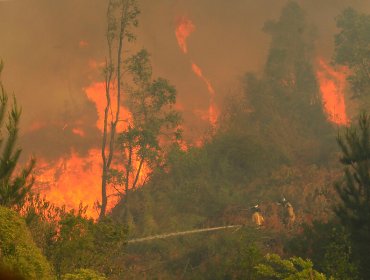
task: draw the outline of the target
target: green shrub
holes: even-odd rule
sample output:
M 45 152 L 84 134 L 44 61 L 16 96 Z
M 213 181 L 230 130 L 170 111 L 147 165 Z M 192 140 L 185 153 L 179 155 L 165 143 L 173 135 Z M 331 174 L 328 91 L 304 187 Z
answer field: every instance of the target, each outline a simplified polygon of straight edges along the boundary
M 71 273 L 65 274 L 62 278 L 62 280 L 106 280 L 107 278 L 96 272 L 92 270 L 88 269 L 79 269 L 74 272 L 75 273 Z
M 7 269 L 15 271 L 27 279 L 35 279 L 39 280 L 46 279 L 54 279 L 50 266 L 46 259 L 42 254 L 40 249 L 36 246 L 24 221 L 17 213 L 7 208 L 0 207 L 0 264 Z

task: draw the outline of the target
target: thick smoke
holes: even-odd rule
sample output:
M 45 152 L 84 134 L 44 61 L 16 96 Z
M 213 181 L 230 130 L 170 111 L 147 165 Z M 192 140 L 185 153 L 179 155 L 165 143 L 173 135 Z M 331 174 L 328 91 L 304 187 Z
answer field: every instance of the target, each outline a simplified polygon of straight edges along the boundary
M 66 0 L 60 1 L 40 0 L 14 1 L 0 1 L 0 39 L 0 57 L 5 61 L 4 82 L 8 90 L 15 93 L 19 102 L 23 106 L 22 133 L 22 144 L 27 154 L 34 153 L 43 157 L 55 158 L 67 153 L 71 148 L 83 154 L 89 148 L 99 145 L 99 132 L 95 126 L 97 117 L 95 107 L 87 98 L 83 89 L 103 78 L 97 65 L 104 61 L 106 51 L 105 42 L 105 26 L 106 0 Z M 180 106 L 183 110 L 187 135 L 194 135 L 204 131 L 205 125 L 199 122 L 199 112 L 207 110 L 209 99 L 205 85 L 192 72 L 189 56 L 201 66 L 205 75 L 211 80 L 216 92 L 216 102 L 220 103 L 224 97 L 246 71 L 260 71 L 265 61 L 270 37 L 261 30 L 265 20 L 278 18 L 282 7 L 286 4 L 285 0 L 265 0 L 261 1 L 243 0 L 228 1 L 214 0 L 186 0 L 181 1 L 169 0 L 143 0 L 139 3 L 141 7 L 140 26 L 137 32 L 138 39 L 133 50 L 144 47 L 151 53 L 155 74 L 167 78 L 178 88 Z M 350 5 L 364 12 L 370 12 L 370 2 L 362 0 L 302 0 L 298 3 L 307 11 L 307 19 L 317 27 L 318 39 L 315 46 L 319 55 L 330 59 L 333 45 L 333 35 L 336 31 L 334 18 L 342 10 Z M 196 28 L 188 40 L 188 56 L 183 55 L 176 42 L 175 33 L 176 21 L 184 15 L 192 20 Z M 84 137 L 79 134 L 82 129 Z

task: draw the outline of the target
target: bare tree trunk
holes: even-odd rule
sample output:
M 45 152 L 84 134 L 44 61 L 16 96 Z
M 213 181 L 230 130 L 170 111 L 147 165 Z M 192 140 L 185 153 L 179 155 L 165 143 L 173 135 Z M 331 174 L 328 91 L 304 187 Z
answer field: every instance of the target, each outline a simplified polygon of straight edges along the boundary
M 112 113 L 112 119 L 110 125 L 110 132 L 108 136 L 108 125 L 109 112 L 111 109 L 111 90 L 112 78 L 114 71 L 114 67 L 112 55 L 113 43 L 113 37 L 110 37 L 110 31 L 108 26 L 107 42 L 108 41 L 109 60 L 106 64 L 106 98 L 107 102 L 104 117 L 104 125 L 102 143 L 102 150 L 101 148 L 103 165 L 102 176 L 102 199 L 99 219 L 103 219 L 105 217 L 108 200 L 107 194 L 108 176 L 109 171 L 113 158 L 115 150 L 115 142 L 116 130 L 120 115 L 121 90 L 122 78 L 122 52 L 125 33 L 125 29 L 127 25 L 127 15 L 130 3 L 126 0 L 122 0 L 122 4 L 120 16 L 120 22 L 118 43 L 117 56 L 116 78 L 117 86 L 117 94 L 116 98 L 117 104 L 115 115 L 114 117 Z M 108 21 L 110 16 L 114 16 L 112 13 L 112 3 L 111 0 L 108 4 L 108 12 L 107 10 Z M 106 153 L 108 137 L 109 139 L 108 156 Z
M 141 171 L 144 161 L 144 157 L 142 157 L 139 164 L 139 167 L 136 174 L 132 187 L 132 189 L 135 189 L 137 185 L 137 184 Z

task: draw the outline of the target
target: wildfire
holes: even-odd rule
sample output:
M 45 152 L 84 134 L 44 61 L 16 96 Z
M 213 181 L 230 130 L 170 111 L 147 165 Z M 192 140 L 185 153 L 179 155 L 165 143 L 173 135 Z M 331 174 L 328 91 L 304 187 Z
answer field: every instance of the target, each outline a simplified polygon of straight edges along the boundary
M 91 149 L 86 156 L 81 156 L 74 152 L 68 157 L 61 158 L 53 162 L 38 161 L 38 165 L 36 186 L 47 199 L 58 206 L 65 205 L 67 209 L 78 209 L 79 204 L 88 205 L 87 215 L 93 218 L 98 218 L 98 212 L 93 207 L 99 198 L 101 182 L 101 154 L 99 149 Z
M 88 151 L 87 155 L 80 155 L 73 151 L 69 154 L 52 162 L 48 162 L 39 159 L 38 164 L 35 187 L 50 201 L 58 206 L 65 206 L 69 209 L 78 209 L 80 203 L 89 206 L 86 214 L 90 217 L 97 219 L 99 212 L 94 207 L 101 197 L 101 176 L 102 172 L 101 155 L 101 150 L 97 148 L 93 148 Z M 84 89 L 88 98 L 95 104 L 98 116 L 96 126 L 103 132 L 104 118 L 104 113 L 106 101 L 105 96 L 105 83 L 101 82 L 97 82 Z M 128 127 L 128 123 L 132 123 L 132 115 L 125 107 L 120 106 L 122 120 L 126 120 L 119 123 L 118 132 Z M 109 201 L 108 210 L 112 208 L 118 200 L 118 195 L 112 186 L 108 190 Z M 150 171 L 148 167 L 144 164 L 141 168 L 138 181 L 139 185 L 145 181 Z M 111 117 L 116 107 L 115 97 L 112 97 L 111 106 L 108 123 L 111 121 Z M 85 137 L 85 132 L 80 128 L 73 128 L 72 132 L 81 137 Z M 140 164 L 139 159 L 133 158 L 133 169 L 137 170 Z M 115 162 L 113 168 L 121 169 L 119 162 Z M 37 124 L 33 129 L 42 128 L 41 124 Z M 63 129 L 66 129 L 68 125 L 64 124 Z M 111 94 L 114 95 L 114 89 Z M 134 181 L 134 178 L 129 179 Z
M 209 80 L 205 77 L 204 76 L 200 67 L 194 63 L 192 63 L 192 69 L 195 74 L 206 84 L 210 97 L 210 102 L 209 106 L 208 111 L 209 120 L 213 127 L 216 125 L 218 114 L 214 99 L 215 99 L 215 93 L 214 89 L 211 84 Z
M 195 74 L 198 77 L 205 83 L 210 97 L 208 112 L 208 119 L 213 128 L 216 124 L 218 116 L 218 111 L 215 102 L 215 91 L 210 81 L 204 76 L 202 71 L 200 67 L 193 62 L 191 64 L 192 70 Z M 195 29 L 195 25 L 193 24 L 191 20 L 184 17 L 182 17 L 177 26 L 175 32 L 178 44 L 180 48 L 185 55 L 187 52 L 187 47 L 186 40 Z
M 179 21 L 177 26 L 176 29 L 175 33 L 179 47 L 186 55 L 187 51 L 187 46 L 186 41 L 187 39 L 194 30 L 195 32 L 195 26 L 192 22 L 192 21 L 184 17 L 182 17 Z
M 75 135 L 77 135 L 81 137 L 84 137 L 85 135 L 85 131 L 79 128 L 73 128 L 72 131 Z
M 346 68 L 342 67 L 337 70 L 327 64 L 323 59 L 319 59 L 319 69 L 317 73 L 323 105 L 329 120 L 334 123 L 340 125 L 345 125 L 349 122 L 346 111 L 346 107 L 345 103 L 344 94 L 346 86 Z
M 89 86 L 90 87 L 85 88 L 85 92 L 90 101 L 91 101 L 95 104 L 97 111 L 98 117 L 96 125 L 103 132 L 104 124 L 104 113 L 106 105 L 106 97 L 105 90 L 106 86 L 104 82 L 96 82 Z M 132 116 L 130 111 L 123 106 L 120 106 L 120 111 L 123 118 L 118 124 L 117 127 L 118 130 L 122 130 L 127 128 L 129 123 L 132 123 Z M 108 121 L 108 125 L 112 119 L 112 115 L 114 115 L 117 107 L 116 98 L 114 97 L 116 93 L 114 88 L 111 89 L 112 94 L 110 110 Z

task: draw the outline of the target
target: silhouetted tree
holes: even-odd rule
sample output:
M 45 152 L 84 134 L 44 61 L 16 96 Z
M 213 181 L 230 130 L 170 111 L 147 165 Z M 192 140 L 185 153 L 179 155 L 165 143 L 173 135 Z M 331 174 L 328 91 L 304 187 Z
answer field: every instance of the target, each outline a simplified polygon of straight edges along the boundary
M 341 162 L 345 167 L 345 174 L 344 181 L 336 184 L 336 188 L 342 203 L 336 207 L 335 211 L 343 224 L 349 232 L 353 247 L 354 258 L 360 263 L 360 269 L 362 276 L 367 280 L 366 276 L 370 275 L 370 269 L 369 265 L 370 261 L 370 191 L 370 116 L 364 113 L 360 117 L 358 123 L 358 127 L 347 128 L 343 136 L 338 136 L 338 143 L 342 152 Z
M 360 13 L 351 8 L 348 8 L 341 13 L 336 20 L 336 24 L 340 31 L 335 37 L 335 54 L 334 59 L 336 63 L 343 65 L 348 66 L 351 72 L 348 78 L 355 96 L 360 97 L 364 97 L 369 96 L 370 90 L 370 50 L 369 46 L 370 42 L 370 15 Z
M 272 37 L 267 58 L 261 78 L 249 73 L 245 77 L 245 95 L 250 107 L 249 114 L 250 122 L 249 127 L 254 126 L 258 123 L 265 129 L 258 128 L 262 137 L 264 132 L 269 141 L 273 141 L 284 153 L 288 159 L 298 159 L 299 162 L 313 160 L 322 163 L 332 150 L 332 129 L 324 113 L 317 80 L 313 64 L 315 59 L 314 55 L 315 29 L 307 22 L 304 11 L 298 3 L 292 1 L 287 3 L 283 8 L 280 17 L 276 20 L 266 21 L 263 30 Z
M 1 128 L 5 125 L 7 134 L 7 138 L 0 134 L 0 146 L 1 150 L 0 159 L 0 204 L 8 207 L 15 206 L 21 206 L 26 196 L 29 192 L 34 182 L 34 180 L 31 174 L 35 164 L 35 160 L 31 159 L 27 167 L 23 168 L 19 173 L 15 175 L 18 161 L 22 150 L 16 146 L 18 136 L 20 116 L 21 116 L 21 110 L 17 105 L 15 97 L 8 116 L 8 121 L 4 124 L 5 115 L 7 111 L 8 100 L 8 96 L 0 79 L 0 127 Z M 0 76 L 3 68 L 3 63 L 0 61 Z
M 135 37 L 131 29 L 139 24 L 137 18 L 139 12 L 136 0 L 110 0 L 108 3 L 107 15 L 108 23 L 106 36 L 108 47 L 108 56 L 106 60 L 106 66 L 104 70 L 105 80 L 106 101 L 107 101 L 104 113 L 104 122 L 102 144 L 101 150 L 103 166 L 102 175 L 102 197 L 100 213 L 100 219 L 104 218 L 108 201 L 107 190 L 110 169 L 114 156 L 117 124 L 121 120 L 120 112 L 123 88 L 123 48 L 125 43 L 133 41 Z M 112 108 L 112 99 L 115 98 L 116 108 Z M 112 93 L 115 88 L 116 94 Z
M 181 137 L 181 131 L 178 127 L 181 119 L 180 115 L 173 107 L 176 102 L 176 89 L 166 80 L 162 78 L 153 79 L 152 68 L 150 61 L 148 51 L 142 50 L 127 60 L 127 72 L 130 78 L 128 85 L 126 104 L 132 115 L 125 128 L 118 133 L 117 143 L 121 152 L 122 157 L 119 162 L 123 163 L 123 170 L 116 170 L 112 169 L 112 177 L 116 186 L 117 191 L 124 195 L 126 210 L 128 210 L 129 190 L 133 190 L 139 186 L 143 181 L 139 181 L 144 167 L 151 170 L 161 165 L 163 153 L 163 145 L 166 143 L 172 143 Z M 146 172 L 144 180 L 148 179 L 149 173 Z M 118 189 L 120 184 L 124 188 Z

